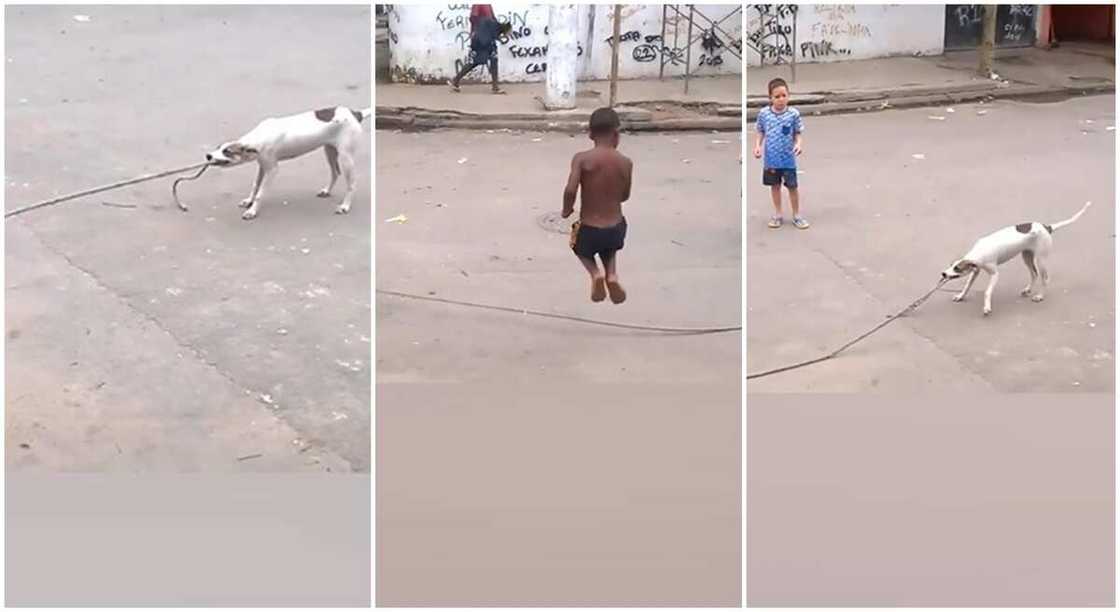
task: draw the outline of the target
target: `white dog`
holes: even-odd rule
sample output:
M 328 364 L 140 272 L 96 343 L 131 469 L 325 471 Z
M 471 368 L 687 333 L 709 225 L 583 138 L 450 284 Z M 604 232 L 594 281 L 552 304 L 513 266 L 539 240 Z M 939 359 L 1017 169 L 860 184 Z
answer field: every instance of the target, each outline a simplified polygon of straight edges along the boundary
M 328 198 L 340 174 L 346 182 L 346 193 L 334 212 L 341 214 L 349 212 L 355 187 L 354 158 L 361 135 L 361 122 L 372 114 L 372 109 L 368 108 L 358 111 L 341 106 L 310 111 L 285 117 L 264 119 L 252 130 L 238 139 L 224 144 L 205 156 L 207 161 L 218 166 L 231 166 L 256 160 L 260 168 L 249 195 L 240 205 L 246 209 L 241 218 L 248 220 L 256 218 L 265 188 L 277 172 L 279 162 L 301 156 L 321 147 L 325 152 L 330 171 L 330 181 L 317 195 Z
M 1021 254 L 1030 274 L 1030 284 L 1019 293 L 1023 296 L 1031 296 L 1037 279 L 1041 279 L 1041 289 L 1031 297 L 1034 302 L 1042 302 L 1050 278 L 1044 261 L 1051 251 L 1053 232 L 1077 221 L 1092 203 L 1088 201 L 1080 211 L 1067 220 L 1049 225 L 1037 222 L 1020 224 L 999 230 L 978 240 L 968 252 L 942 273 L 942 279 L 954 279 L 969 274 L 964 288 L 952 300 L 958 302 L 963 300 L 981 271 L 988 272 L 990 279 L 984 295 L 983 315 L 991 314 L 991 297 L 998 278 L 998 266 Z

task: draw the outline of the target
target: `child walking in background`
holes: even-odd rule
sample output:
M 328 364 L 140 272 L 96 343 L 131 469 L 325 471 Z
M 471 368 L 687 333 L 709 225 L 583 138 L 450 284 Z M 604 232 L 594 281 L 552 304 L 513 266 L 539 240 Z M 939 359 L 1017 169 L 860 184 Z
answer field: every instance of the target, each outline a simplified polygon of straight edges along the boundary
M 756 120 L 756 140 L 753 152 L 755 158 L 763 157 L 763 184 L 770 187 L 772 201 L 775 213 L 768 223 L 769 228 L 780 228 L 783 223 L 781 188 L 784 183 L 789 194 L 793 225 L 799 229 L 807 229 L 810 225 L 800 214 L 800 207 L 796 158 L 803 152 L 801 143 L 803 126 L 800 114 L 796 109 L 788 106 L 789 88 L 784 79 L 776 78 L 768 83 L 768 92 L 771 104 L 760 112 Z

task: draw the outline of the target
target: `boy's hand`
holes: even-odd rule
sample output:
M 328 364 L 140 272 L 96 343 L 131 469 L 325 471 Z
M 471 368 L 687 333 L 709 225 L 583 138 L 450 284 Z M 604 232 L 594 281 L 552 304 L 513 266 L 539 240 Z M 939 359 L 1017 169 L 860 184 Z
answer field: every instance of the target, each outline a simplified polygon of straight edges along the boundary
M 762 153 L 761 147 L 757 145 L 753 148 L 753 155 L 756 159 L 761 157 Z
M 573 213 L 575 209 L 571 209 L 565 208 L 562 212 L 562 218 L 566 218 L 570 217 Z
M 800 156 L 802 152 L 802 147 L 800 142 L 798 142 L 794 144 L 793 150 L 795 154 L 795 155 Z

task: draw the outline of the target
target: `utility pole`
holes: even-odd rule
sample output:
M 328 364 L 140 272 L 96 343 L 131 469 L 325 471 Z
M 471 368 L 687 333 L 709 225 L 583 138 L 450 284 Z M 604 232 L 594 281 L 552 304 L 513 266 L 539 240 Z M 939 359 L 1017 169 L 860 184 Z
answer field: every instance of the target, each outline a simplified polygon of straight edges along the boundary
M 571 109 L 576 108 L 578 45 L 578 14 L 576 5 L 570 4 L 555 5 L 550 5 L 546 79 L 546 90 L 545 105 L 548 110 Z
M 615 4 L 613 14 L 613 28 L 611 69 L 609 103 L 609 108 L 614 108 L 616 103 L 617 95 L 617 87 L 619 56 L 620 39 L 621 29 L 620 25 L 621 19 L 621 5 Z
M 982 28 L 981 41 L 978 51 L 979 60 L 978 73 L 985 78 L 990 78 L 993 73 L 993 60 L 996 31 L 997 11 L 998 5 L 982 5 L 983 12 L 981 24 Z

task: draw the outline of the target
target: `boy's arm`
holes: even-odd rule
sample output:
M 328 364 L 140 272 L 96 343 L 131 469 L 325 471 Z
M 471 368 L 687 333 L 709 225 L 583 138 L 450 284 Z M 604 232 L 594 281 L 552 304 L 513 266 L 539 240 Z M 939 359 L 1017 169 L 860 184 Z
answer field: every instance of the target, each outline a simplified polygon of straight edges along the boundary
M 625 203 L 629 199 L 631 192 L 633 165 L 633 161 L 627 158 L 626 163 L 625 184 L 621 201 Z
M 581 175 L 581 161 L 580 154 L 576 154 L 572 160 L 570 172 L 567 184 L 564 191 L 563 202 L 562 217 L 567 219 L 574 211 L 574 207 L 580 183 Z
M 800 155 L 802 151 L 802 142 L 803 122 L 799 112 L 796 117 L 794 140 L 794 151 L 796 155 Z

